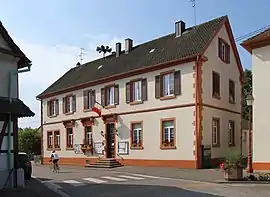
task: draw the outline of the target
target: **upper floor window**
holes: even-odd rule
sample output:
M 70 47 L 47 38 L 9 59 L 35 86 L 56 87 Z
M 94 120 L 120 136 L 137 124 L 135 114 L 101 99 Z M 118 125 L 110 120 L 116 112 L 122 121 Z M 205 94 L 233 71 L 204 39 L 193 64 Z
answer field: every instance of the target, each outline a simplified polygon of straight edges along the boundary
M 229 80 L 229 102 L 231 103 L 235 103 L 235 82 L 233 80 Z
M 147 79 L 137 79 L 139 80 L 134 80 L 126 83 L 126 103 L 136 103 L 141 102 L 147 100 Z
M 212 123 L 212 146 L 220 146 L 220 119 L 218 118 L 213 118 Z
M 111 86 L 107 86 L 101 89 L 101 105 L 104 106 L 110 107 L 114 107 L 114 106 L 119 104 L 119 85 L 109 85 Z
M 234 146 L 235 144 L 235 122 L 231 120 L 229 122 L 228 128 L 229 126 L 228 131 L 228 142 L 229 146 Z
M 96 99 L 95 90 L 88 90 L 83 92 L 84 100 L 84 110 L 88 110 L 92 109 L 95 105 Z
M 73 148 L 73 128 L 72 127 L 68 127 L 67 129 L 66 127 L 66 135 L 67 133 L 66 138 L 66 144 L 67 148 Z
M 74 95 L 69 95 L 71 96 L 67 96 L 63 98 L 63 113 L 72 113 L 76 111 L 76 96 Z
M 52 131 L 48 131 L 47 134 L 47 148 L 51 149 L 52 147 L 53 149 L 53 132 Z
M 133 122 L 131 125 L 131 148 L 140 148 L 144 147 L 142 145 L 142 122 Z
M 57 99 L 53 99 L 55 100 L 51 100 L 47 102 L 47 114 L 50 118 L 50 116 L 55 116 L 59 114 L 59 100 Z
M 215 98 L 220 98 L 220 75 L 218 73 L 213 71 L 212 76 L 212 96 Z
M 218 45 L 219 55 L 220 59 L 226 63 L 230 63 L 230 47 L 227 43 L 226 41 L 221 38 L 219 38 L 218 41 Z
M 54 131 L 54 147 L 56 148 L 60 148 L 60 131 Z
M 181 73 L 179 69 L 178 71 L 174 71 L 163 73 L 155 77 L 155 97 L 158 98 L 169 97 L 173 97 L 181 94 Z
M 161 139 L 162 137 L 161 142 L 162 143 L 161 146 L 162 148 L 166 148 L 175 147 L 175 123 L 174 119 L 164 119 L 166 120 L 161 120 Z

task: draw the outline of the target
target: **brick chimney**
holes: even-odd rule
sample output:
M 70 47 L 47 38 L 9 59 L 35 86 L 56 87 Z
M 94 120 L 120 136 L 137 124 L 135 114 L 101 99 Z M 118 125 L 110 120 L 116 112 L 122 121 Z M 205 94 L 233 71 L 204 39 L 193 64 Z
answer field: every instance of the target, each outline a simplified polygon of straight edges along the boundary
M 125 53 L 127 54 L 132 50 L 133 44 L 133 40 L 129 38 L 125 39 Z

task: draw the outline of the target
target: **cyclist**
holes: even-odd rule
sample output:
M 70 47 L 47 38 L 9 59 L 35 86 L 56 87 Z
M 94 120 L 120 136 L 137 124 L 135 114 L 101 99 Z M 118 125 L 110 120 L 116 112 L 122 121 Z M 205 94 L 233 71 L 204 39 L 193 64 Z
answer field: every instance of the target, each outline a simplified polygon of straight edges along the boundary
M 56 150 L 53 150 L 51 156 L 51 160 L 53 163 L 53 169 L 54 171 L 58 169 L 59 168 L 58 164 L 59 158 L 58 154 L 54 151 Z

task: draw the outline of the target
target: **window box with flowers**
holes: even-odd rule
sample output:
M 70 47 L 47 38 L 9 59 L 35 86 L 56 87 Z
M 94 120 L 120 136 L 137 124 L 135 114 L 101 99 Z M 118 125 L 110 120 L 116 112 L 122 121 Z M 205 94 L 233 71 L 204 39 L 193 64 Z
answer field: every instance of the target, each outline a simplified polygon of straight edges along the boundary
M 236 181 L 243 180 L 243 170 L 244 166 L 243 163 L 243 156 L 240 154 L 235 154 L 235 153 L 226 157 L 222 163 L 220 164 L 220 168 L 224 173 L 224 179 L 227 181 Z

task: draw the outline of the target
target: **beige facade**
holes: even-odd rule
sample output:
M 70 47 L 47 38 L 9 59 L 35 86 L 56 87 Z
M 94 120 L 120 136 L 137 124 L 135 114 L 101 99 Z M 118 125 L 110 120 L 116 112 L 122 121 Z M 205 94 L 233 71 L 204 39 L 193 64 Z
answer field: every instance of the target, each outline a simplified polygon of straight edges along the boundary
M 106 109 L 102 109 L 102 115 L 117 114 L 117 118 L 115 122 L 116 135 L 114 144 L 116 153 L 115 157 L 120 160 L 123 164 L 132 165 L 151 165 L 168 166 L 188 168 L 196 168 L 201 167 L 196 164 L 196 160 L 203 158 L 200 156 L 196 156 L 196 144 L 204 145 L 205 147 L 210 146 L 212 160 L 225 156 L 232 151 L 240 151 L 241 119 L 241 88 L 240 79 L 241 73 L 238 66 L 235 48 L 230 47 L 234 44 L 228 34 L 227 29 L 224 24 L 223 26 L 214 38 L 205 52 L 204 57 L 206 61 L 202 62 L 202 73 L 201 75 L 202 91 L 196 92 L 196 71 L 197 61 L 192 61 L 156 71 L 148 72 L 141 75 L 125 78 L 105 84 L 101 84 L 84 89 L 80 89 L 51 97 L 42 99 L 43 139 L 43 146 L 44 162 L 48 162 L 53 147 L 48 147 L 56 138 L 54 134 L 55 130 L 60 137 L 60 148 L 57 150 L 63 163 L 83 165 L 86 160 L 92 160 L 101 156 L 94 153 L 85 152 L 75 153 L 74 149 L 66 149 L 66 145 L 68 140 L 67 130 L 64 123 L 70 121 L 74 122 L 73 131 L 73 145 L 81 145 L 85 136 L 85 129 L 81 119 L 93 117 L 92 134 L 93 143 L 101 142 L 105 139 L 100 133 L 106 131 L 106 125 L 102 119 L 94 112 L 90 111 L 84 112 L 84 91 L 88 89 L 95 90 L 96 98 L 97 102 L 101 103 L 101 90 L 105 85 L 115 84 L 119 85 L 119 104 L 114 108 Z M 176 71 L 181 70 L 181 94 L 169 99 L 159 99 L 155 98 L 155 76 L 172 70 Z M 137 78 L 147 78 L 147 99 L 139 104 L 134 104 L 126 103 L 126 83 Z M 169 148 L 165 148 L 161 146 L 162 132 L 162 120 L 173 120 L 175 145 Z M 196 142 L 198 130 L 196 124 L 196 94 L 200 94 L 202 98 L 202 115 L 201 119 L 202 129 L 202 142 L 198 143 Z M 138 148 L 131 147 L 132 132 L 132 123 L 137 122 L 142 123 L 142 146 Z M 76 110 L 74 113 L 67 115 L 63 112 L 63 97 L 71 94 L 76 96 Z M 230 48 L 229 63 L 224 63 L 219 56 L 219 38 L 224 39 Z M 213 84 L 212 73 L 214 70 L 220 74 L 220 99 L 212 98 L 212 88 Z M 213 147 L 213 118 L 220 118 L 219 139 L 219 147 Z M 53 117 L 48 117 L 48 101 L 58 99 L 59 114 Z M 234 103 L 229 103 L 229 79 L 234 81 L 235 88 Z M 234 121 L 233 142 L 230 146 L 228 142 L 229 128 L 229 121 Z M 118 152 L 118 147 L 122 142 L 128 142 L 128 146 L 125 154 Z

